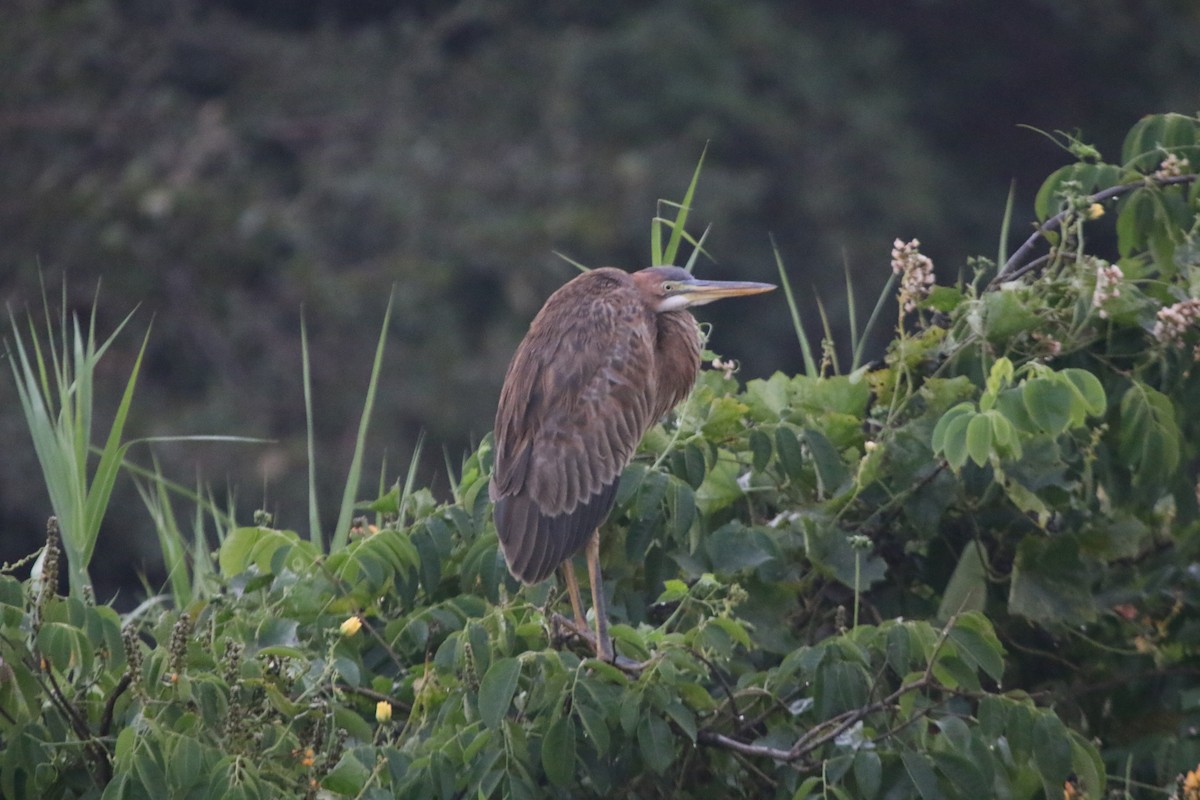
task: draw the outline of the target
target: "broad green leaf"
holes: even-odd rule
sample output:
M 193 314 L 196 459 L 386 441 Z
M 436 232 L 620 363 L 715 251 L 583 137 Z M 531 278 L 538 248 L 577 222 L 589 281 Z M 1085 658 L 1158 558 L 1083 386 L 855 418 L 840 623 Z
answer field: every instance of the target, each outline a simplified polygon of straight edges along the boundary
M 1083 195 L 1089 195 L 1106 188 L 1119 184 L 1122 179 L 1122 169 L 1114 165 L 1089 163 L 1075 163 L 1063 167 L 1053 173 L 1044 181 L 1035 198 L 1035 212 L 1039 220 L 1043 221 L 1057 213 L 1063 200 L 1061 195 L 1066 183 L 1073 182 L 1079 185 L 1073 189 Z
M 520 659 L 513 657 L 507 657 L 495 661 L 488 670 L 481 681 L 478 698 L 480 717 L 486 726 L 494 729 L 498 728 L 506 715 L 517 687 L 521 671 Z
M 348 752 L 344 754 L 336 766 L 325 776 L 321 782 L 322 787 L 334 793 L 353 797 L 361 794 L 373 776 L 372 771 L 353 754 Z
M 44 622 L 38 632 L 37 641 L 38 649 L 55 670 L 64 671 L 71 669 L 79 670 L 83 674 L 90 672 L 93 660 L 93 647 L 81 630 L 67 623 L 55 622 Z
M 938 611 L 937 618 L 944 621 L 956 614 L 968 611 L 983 611 L 986 604 L 988 585 L 984 552 L 977 541 L 971 540 L 965 546 L 943 595 Z
M 228 578 L 243 572 L 253 564 L 264 572 L 269 571 L 271 560 L 278 548 L 300 543 L 300 537 L 295 532 L 255 526 L 237 528 L 227 536 L 220 549 L 218 556 L 218 562 L 222 575 Z
M 1123 143 L 1122 150 L 1122 161 L 1130 168 L 1145 172 L 1153 171 L 1162 159 L 1164 152 L 1174 152 L 1179 155 L 1187 155 L 1200 140 L 1200 127 L 1195 119 L 1178 113 L 1146 115 L 1132 126 Z
M 879 756 L 874 750 L 860 749 L 854 754 L 853 771 L 857 792 L 857 796 L 863 800 L 870 800 L 878 794 L 882 778 L 882 764 Z
M 1120 405 L 1120 419 L 1118 435 L 1118 453 L 1134 474 L 1135 483 L 1141 486 L 1159 484 L 1174 472 L 1180 457 L 1179 443 L 1182 435 L 1178 427 L 1173 404 L 1167 396 L 1140 381 L 1135 381 L 1123 395 Z
M 779 461 L 785 472 L 791 479 L 798 480 L 803 477 L 804 467 L 804 460 L 799 440 L 793 429 L 781 424 L 776 431 L 776 451 L 778 455 Z
M 961 753 L 946 751 L 935 751 L 931 754 L 938 771 L 947 777 L 959 791 L 959 796 L 966 798 L 985 798 L 991 796 L 991 782 L 986 780 L 983 772 L 970 757 Z
M 985 330 L 988 340 L 995 345 L 1003 346 L 1009 339 L 1021 333 L 1036 329 L 1043 324 L 1041 318 L 1027 305 L 1027 301 L 1015 291 L 1009 290 L 990 291 L 983 296 L 983 304 L 985 316 Z
M 815 467 L 825 493 L 831 495 L 836 493 L 846 480 L 849 473 L 840 455 L 826 436 L 816 429 L 809 428 L 804 431 L 804 438 L 812 455 Z
M 609 730 L 604 718 L 604 714 L 591 705 L 577 700 L 574 706 L 574 711 L 583 727 L 585 735 L 591 742 L 597 756 L 603 757 L 608 751 L 610 746 L 610 737 Z
M 1077 545 L 1071 538 L 1064 536 L 1049 539 L 1027 536 L 1019 544 L 1013 566 L 1009 595 L 1009 611 L 1041 623 L 1061 622 L 1077 624 L 1094 620 L 1096 613 L 1095 601 L 1090 591 L 1091 579 L 1088 568 L 1080 558 Z
M 969 454 L 967 438 L 967 431 L 969 424 L 978 417 L 973 410 L 969 413 L 961 413 L 954 416 L 947 424 L 944 431 L 942 453 L 952 468 L 957 471 L 966 463 Z
M 1103 415 L 1107 407 L 1107 397 L 1100 380 L 1092 373 L 1086 370 L 1077 368 L 1067 368 L 1058 373 L 1068 380 L 1078 392 L 1085 405 L 1086 413 L 1090 416 L 1098 416 Z
M 1039 429 L 1052 436 L 1056 436 L 1066 430 L 1071 420 L 1072 389 L 1051 378 L 1035 378 L 1025 383 L 1022 388 L 1023 401 L 1030 418 Z
M 702 514 L 709 516 L 742 498 L 744 494 L 738 483 L 738 463 L 732 458 L 719 458 L 707 475 L 704 481 L 695 494 L 695 501 Z
M 571 717 L 563 716 L 552 722 L 543 739 L 541 755 L 542 765 L 547 777 L 554 785 L 564 788 L 570 787 L 575 781 L 576 737 L 574 723 Z
M 1072 741 L 1063 723 L 1051 712 L 1045 711 L 1040 713 L 1033 727 L 1033 753 L 1034 759 L 1047 791 L 1060 790 L 1072 770 Z
M 981 467 L 988 463 L 992 451 L 993 437 L 992 424 L 988 415 L 980 414 L 972 416 L 967 426 L 966 433 L 966 446 L 968 455 L 972 461 Z
M 936 777 L 928 755 L 920 752 L 906 751 L 901 754 L 902 761 L 909 777 L 923 800 L 943 800 L 943 796 L 938 786 Z
M 773 451 L 771 440 L 769 436 L 758 429 L 754 429 L 749 432 L 748 441 L 753 457 L 753 467 L 755 471 L 761 473 L 767 468 Z
M 935 426 L 931 436 L 931 448 L 935 454 L 943 452 L 946 446 L 947 430 L 952 422 L 959 417 L 973 414 L 976 406 L 971 402 L 961 402 L 944 413 L 939 419 Z
M 637 726 L 637 740 L 643 760 L 652 771 L 662 775 L 674 761 L 674 738 L 667 723 L 655 714 L 651 713 L 644 716 Z
M 179 737 L 175 744 L 173 752 L 167 763 L 167 775 L 170 782 L 175 791 L 186 791 L 196 784 L 200 778 L 204 765 L 204 752 L 202 746 L 193 737 L 184 735 Z
M 713 571 L 725 574 L 756 567 L 780 555 L 772 539 L 757 528 L 748 528 L 740 522 L 735 521 L 720 527 L 704 540 L 704 547 L 710 559 Z
M 999 684 L 1002 680 L 1004 671 L 1003 648 L 991 625 L 981 613 L 976 611 L 964 614 L 958 619 L 949 634 L 949 638 L 955 645 L 960 656 L 969 664 L 981 669 Z

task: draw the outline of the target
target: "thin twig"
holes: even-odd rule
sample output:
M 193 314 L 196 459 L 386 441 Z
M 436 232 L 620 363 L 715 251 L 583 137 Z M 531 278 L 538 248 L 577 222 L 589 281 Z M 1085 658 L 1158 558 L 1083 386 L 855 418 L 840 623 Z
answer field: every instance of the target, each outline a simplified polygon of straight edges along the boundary
M 552 624 L 562 627 L 582 639 L 595 651 L 595 634 L 589 629 L 580 629 L 570 620 L 558 613 L 554 613 L 551 617 Z M 611 663 L 619 669 L 635 678 L 653 662 L 653 658 L 644 662 L 639 662 L 620 655 L 614 652 L 614 659 Z
M 119 698 L 132 683 L 132 674 L 129 672 L 125 672 L 107 700 L 100 722 L 98 735 L 105 738 L 109 734 L 113 720 L 116 702 Z
M 406 714 L 410 714 L 412 710 L 410 706 L 402 701 L 396 699 L 389 695 L 364 687 L 360 687 L 342 683 L 338 685 L 338 689 L 345 692 L 359 695 L 378 702 L 382 701 L 390 703 L 392 706 L 401 710 Z
M 1020 267 L 1024 258 L 1028 256 L 1046 234 L 1060 227 L 1072 209 L 1066 209 L 1042 223 L 1012 255 L 989 284 L 989 289 L 1014 277 L 1013 273 Z M 1148 177 L 1141 180 L 1108 188 L 1087 197 L 1085 202 L 1089 204 L 1103 202 L 1139 188 L 1149 185 L 1164 186 L 1190 183 L 1197 179 L 1197 175 L 1183 175 L 1161 178 Z

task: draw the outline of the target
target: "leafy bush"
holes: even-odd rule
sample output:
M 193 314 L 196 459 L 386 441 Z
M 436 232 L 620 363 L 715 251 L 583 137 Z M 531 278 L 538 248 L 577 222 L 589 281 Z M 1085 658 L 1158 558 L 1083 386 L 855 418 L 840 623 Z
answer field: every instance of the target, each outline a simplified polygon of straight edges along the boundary
M 446 504 L 408 482 L 377 499 L 331 551 L 260 518 L 254 526 L 219 525 L 217 552 L 198 552 L 190 603 L 163 609 L 153 599 L 125 619 L 82 596 L 58 597 L 55 525 L 35 577 L 0 576 L 1 731 L 0 790 L 6 797 L 707 797 L 976 798 L 1196 796 L 1200 755 L 1197 662 L 1200 639 L 1195 406 L 1200 338 L 1200 191 L 1193 170 L 1200 120 L 1167 114 L 1144 119 L 1130 132 L 1119 164 L 1108 164 L 1078 140 L 1062 139 L 1080 160 L 1050 176 L 1038 197 L 1039 229 L 1009 258 L 974 260 L 955 283 L 937 285 L 917 243 L 896 242 L 900 324 L 883 360 L 838 374 L 830 354 L 809 374 L 737 383 L 727 362 L 705 372 L 687 402 L 647 436 L 621 483 L 602 551 L 618 662 L 600 663 L 555 612 L 562 599 L 549 583 L 523 589 L 508 575 L 498 549 L 487 500 L 490 442 L 465 458 Z

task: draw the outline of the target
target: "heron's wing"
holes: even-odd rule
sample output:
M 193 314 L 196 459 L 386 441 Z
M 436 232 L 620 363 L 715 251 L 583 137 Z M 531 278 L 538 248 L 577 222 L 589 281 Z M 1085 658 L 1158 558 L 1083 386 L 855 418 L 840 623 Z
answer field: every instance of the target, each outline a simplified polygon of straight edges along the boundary
M 550 298 L 535 321 L 509 367 L 497 414 L 491 491 L 501 545 L 513 574 L 530 584 L 548 577 L 557 565 L 580 549 L 610 510 L 621 473 L 653 418 L 655 390 L 655 322 L 632 285 L 620 280 L 606 280 L 601 269 L 574 280 Z

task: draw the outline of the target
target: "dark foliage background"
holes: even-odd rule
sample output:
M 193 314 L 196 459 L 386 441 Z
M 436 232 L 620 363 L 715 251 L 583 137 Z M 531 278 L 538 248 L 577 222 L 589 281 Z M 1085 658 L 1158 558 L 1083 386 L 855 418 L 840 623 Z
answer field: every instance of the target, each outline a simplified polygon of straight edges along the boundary
M 773 234 L 798 286 L 813 286 L 841 326 L 844 263 L 865 302 L 887 277 L 889 244 L 896 236 L 924 238 L 943 272 L 956 270 L 968 254 L 995 252 L 994 224 L 1015 180 L 1017 224 L 1029 218 L 1037 181 L 1068 157 L 1019 122 L 1047 130 L 1077 125 L 1108 154 L 1138 116 L 1163 109 L 1191 110 L 1200 98 L 1200 9 L 1191 2 L 817 2 L 459 2 L 226 0 L 222 2 L 19 0 L 4 5 L 0 34 L 0 295 L 15 312 L 40 306 L 39 271 L 55 301 L 65 279 L 69 307 L 86 308 L 101 281 L 99 328 L 106 333 L 135 305 L 141 311 L 105 366 L 124 375 L 147 325 L 154 325 L 132 435 L 223 433 L 273 438 L 266 446 L 155 445 L 168 476 L 237 487 L 243 511 L 265 504 L 283 526 L 303 525 L 305 462 L 299 323 L 303 308 L 311 341 L 320 476 L 327 517 L 342 482 L 389 286 L 397 300 L 369 465 L 388 459 L 387 481 L 403 468 L 421 429 L 432 444 L 422 471 L 437 488 L 443 446 L 453 459 L 488 430 L 507 358 L 545 295 L 575 272 L 553 250 L 590 265 L 645 266 L 646 231 L 657 198 L 679 198 L 706 143 L 709 147 L 696 217 L 714 222 L 704 274 L 770 280 L 774 270 L 768 235 Z M 7 560 L 36 548 L 49 506 L 9 379 L 0 379 L 0 556 Z M 737 303 L 713 313 L 716 350 L 741 360 L 746 378 L 799 369 L 799 355 L 781 296 L 770 313 Z M 151 532 L 133 489 L 121 488 L 93 574 L 114 576 L 98 592 L 108 597 L 137 564 L 159 583 Z

